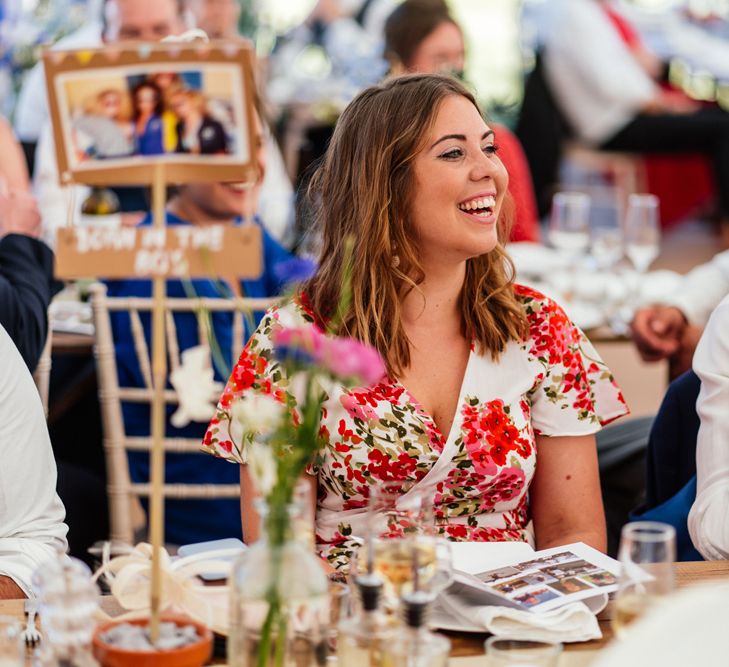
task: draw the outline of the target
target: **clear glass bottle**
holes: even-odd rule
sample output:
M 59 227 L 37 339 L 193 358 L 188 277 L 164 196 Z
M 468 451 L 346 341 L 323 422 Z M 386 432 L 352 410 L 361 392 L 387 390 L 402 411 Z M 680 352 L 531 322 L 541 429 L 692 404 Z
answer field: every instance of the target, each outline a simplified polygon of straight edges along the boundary
M 385 664 L 389 666 L 406 667 L 447 667 L 451 645 L 447 638 L 430 631 L 426 625 L 426 615 L 429 604 L 432 600 L 432 596 L 422 591 L 416 591 L 405 595 L 402 599 L 405 627 L 403 632 L 399 633 L 392 642 L 388 642 L 385 652 Z
M 33 575 L 33 588 L 38 598 L 38 609 L 42 622 L 44 637 L 37 655 L 38 664 L 44 667 L 97 667 L 98 663 L 92 655 L 91 644 L 92 635 L 97 623 L 96 615 L 99 605 L 99 589 L 92 580 L 89 568 L 80 560 L 62 555 L 39 568 Z
M 359 596 L 360 612 L 340 623 L 337 639 L 337 658 L 339 667 L 383 667 L 387 664 L 384 659 L 385 646 L 394 639 L 396 628 L 392 619 L 382 612 L 380 605 L 384 581 L 378 576 L 373 574 L 359 575 L 355 580 Z
M 329 609 L 328 598 L 328 580 L 321 562 L 312 549 L 311 538 L 299 529 L 308 508 L 300 495 L 293 504 L 283 508 L 260 505 L 262 537 L 240 556 L 234 565 L 229 581 L 231 624 L 228 640 L 228 664 L 232 667 L 305 667 L 325 664 L 327 658 Z

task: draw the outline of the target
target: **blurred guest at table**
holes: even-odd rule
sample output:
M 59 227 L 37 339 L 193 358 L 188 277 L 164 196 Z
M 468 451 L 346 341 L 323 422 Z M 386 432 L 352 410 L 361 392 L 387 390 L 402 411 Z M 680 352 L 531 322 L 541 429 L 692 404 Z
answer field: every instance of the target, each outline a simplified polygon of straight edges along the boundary
M 177 140 L 176 152 L 181 153 L 204 154 L 225 154 L 228 150 L 228 137 L 222 124 L 207 113 L 205 96 L 200 92 L 185 88 L 181 88 L 170 95 L 169 106 L 178 119 L 176 126 Z
M 65 551 L 67 527 L 64 523 L 64 508 L 56 492 L 56 469 L 41 401 L 31 375 L 7 331 L 0 326 L 0 396 L 0 498 L 0 599 L 31 597 L 31 577 L 34 571 L 46 561 Z
M 638 34 L 609 0 L 554 0 L 547 4 L 548 19 L 545 23 L 544 62 L 546 75 L 559 107 L 577 137 L 588 144 L 607 150 L 653 154 L 700 153 L 711 161 L 717 194 L 721 235 L 729 242 L 729 115 L 721 109 L 703 106 L 679 92 L 661 87 L 659 80 L 664 70 L 664 64 L 645 48 Z
M 541 549 L 580 540 L 602 550 L 606 545 L 594 434 L 606 423 L 628 412 L 622 397 L 599 355 L 558 305 L 540 293 L 513 283 L 513 270 L 502 244 L 508 236 L 508 175 L 498 155 L 494 137 L 469 91 L 452 76 L 412 75 L 392 78 L 359 94 L 340 117 L 324 161 L 309 186 L 323 240 L 320 269 L 297 296 L 268 313 L 242 353 L 203 443 L 209 452 L 245 464 L 245 444 L 228 428 L 237 399 L 249 393 L 262 392 L 292 405 L 295 400 L 276 356 L 272 335 L 277 327 L 332 326 L 334 332 L 373 344 L 385 361 L 388 375 L 374 387 L 347 390 L 332 385 L 324 402 L 321 458 L 309 477 L 317 499 L 315 532 L 318 552 L 334 567 L 346 567 L 358 537 L 366 536 L 368 495 L 373 488 L 386 482 L 432 499 L 437 530 L 451 540 L 526 541 Z M 245 465 L 240 469 L 245 537 L 250 541 L 257 536 L 251 478 Z M 354 242 L 358 261 L 347 267 L 348 239 Z M 351 268 L 350 299 L 343 301 L 344 277 Z
M 28 177 L 21 150 L 6 121 L 0 117 L 0 324 L 6 329 L 18 348 L 23 359 L 30 370 L 34 370 L 41 355 L 48 333 L 47 311 L 55 286 L 53 278 L 53 253 L 39 238 L 41 230 L 41 220 L 36 203 L 28 189 Z
M 631 327 L 632 336 L 638 350 L 645 361 L 657 361 L 669 358 L 672 376 L 677 376 L 690 368 L 695 348 L 711 313 L 729 292 L 729 251 L 720 252 L 710 261 L 695 268 L 684 277 L 679 289 L 665 295 L 661 302 L 639 308 L 636 312 Z
M 131 93 L 133 110 L 133 136 L 135 147 L 135 153 L 142 155 L 157 155 L 164 154 L 162 114 L 164 110 L 163 105 L 162 93 L 157 85 L 149 81 L 145 81 L 135 86 Z
M 236 0 L 187 0 L 187 9 L 193 15 L 195 26 L 203 31 L 212 39 L 240 39 L 238 31 L 238 25 L 241 9 L 240 3 Z
M 134 146 L 131 140 L 132 129 L 124 109 L 125 96 L 119 89 L 105 89 L 96 95 L 84 114 L 73 121 L 73 127 L 84 136 L 90 143 L 85 150 L 87 157 L 116 157 L 130 155 L 133 151 Z
M 462 79 L 466 54 L 462 30 L 450 14 L 445 3 L 440 0 L 406 0 L 393 11 L 386 21 L 384 26 L 385 44 L 384 49 L 394 74 L 409 72 L 414 73 L 429 73 L 446 72 Z M 511 234 L 510 241 L 539 241 L 539 225 L 536 203 L 527 161 L 519 141 L 513 133 L 503 125 L 491 123 L 501 150 L 500 156 L 510 176 L 510 190 L 516 209 L 515 219 Z
M 295 269 L 308 269 L 308 263 L 300 263 L 268 234 L 260 219 L 254 216 L 266 166 L 266 157 L 264 129 L 256 113 L 256 157 L 260 171 L 255 184 L 231 183 L 188 184 L 179 187 L 167 206 L 167 225 L 241 224 L 242 216 L 263 228 L 263 275 L 258 279 L 241 281 L 242 294 L 249 297 L 267 297 L 281 294 L 288 275 Z M 229 537 L 241 537 L 240 501 L 234 499 L 218 500 L 167 500 L 165 504 L 165 533 L 167 542 L 181 544 Z M 196 455 L 168 454 L 166 458 L 165 483 L 238 483 L 239 475 L 236 469 L 212 458 Z M 128 314 L 116 313 L 111 315 L 120 385 L 145 387 L 134 344 Z M 230 286 L 212 277 L 190 280 L 187 286 L 178 280 L 167 280 L 167 296 L 183 298 L 193 295 L 210 298 L 231 297 Z M 222 353 L 227 370 L 233 366 L 231 356 L 233 326 L 231 313 L 214 313 L 211 317 L 216 346 Z M 180 351 L 200 344 L 198 320 L 195 313 L 175 314 L 175 323 Z M 150 416 L 148 406 L 125 404 L 123 413 L 125 430 L 128 435 L 149 435 Z M 109 281 L 107 290 L 112 297 L 133 296 L 150 297 L 152 289 L 150 280 L 129 280 Z M 149 461 L 146 454 L 134 453 L 129 456 L 131 478 L 138 482 L 148 481 Z M 171 437 L 203 437 L 206 424 L 192 423 L 183 428 L 176 428 L 168 423 L 167 435 Z M 216 367 L 217 380 L 223 380 L 221 369 Z M 148 317 L 143 322 L 148 335 L 150 325 Z M 152 219 L 148 216 L 141 224 L 150 225 Z M 174 409 L 168 411 L 168 419 Z

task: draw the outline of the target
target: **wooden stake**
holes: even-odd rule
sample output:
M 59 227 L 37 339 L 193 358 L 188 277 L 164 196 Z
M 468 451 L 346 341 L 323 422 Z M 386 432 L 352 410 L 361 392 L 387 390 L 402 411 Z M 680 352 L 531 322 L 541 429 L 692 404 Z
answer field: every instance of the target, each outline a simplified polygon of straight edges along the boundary
M 152 448 L 151 453 L 150 539 L 153 551 L 152 564 L 150 611 L 150 642 L 155 645 L 159 636 L 160 610 L 162 594 L 161 555 L 164 539 L 164 503 L 163 492 L 165 456 L 163 442 L 165 434 L 165 413 L 164 390 L 166 382 L 166 364 L 164 302 L 166 295 L 166 282 L 164 277 L 154 277 L 153 282 L 153 307 L 151 327 L 152 351 L 153 398 L 151 417 Z M 166 185 L 164 164 L 156 163 L 154 171 L 152 198 L 154 227 L 161 228 L 165 226 Z

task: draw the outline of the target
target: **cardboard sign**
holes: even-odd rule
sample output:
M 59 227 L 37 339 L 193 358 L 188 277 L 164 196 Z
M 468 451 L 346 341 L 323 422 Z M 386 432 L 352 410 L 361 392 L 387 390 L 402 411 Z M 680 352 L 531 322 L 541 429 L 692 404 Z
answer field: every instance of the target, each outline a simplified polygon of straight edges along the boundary
M 90 277 L 113 278 L 145 278 L 164 277 L 168 278 L 211 277 L 225 279 L 237 293 L 239 279 L 254 279 L 260 277 L 263 270 L 262 234 L 259 225 L 249 224 L 240 226 L 225 225 L 146 227 L 126 227 L 116 228 L 97 226 L 62 228 L 58 230 L 56 249 L 56 277 L 63 279 L 74 279 Z
M 164 163 L 167 183 L 214 181 L 252 182 L 257 176 L 253 70 L 254 55 L 249 43 L 240 40 L 203 43 L 122 43 L 101 48 L 72 51 L 45 50 L 43 57 L 60 184 L 81 183 L 92 185 L 147 185 L 151 182 L 155 163 Z

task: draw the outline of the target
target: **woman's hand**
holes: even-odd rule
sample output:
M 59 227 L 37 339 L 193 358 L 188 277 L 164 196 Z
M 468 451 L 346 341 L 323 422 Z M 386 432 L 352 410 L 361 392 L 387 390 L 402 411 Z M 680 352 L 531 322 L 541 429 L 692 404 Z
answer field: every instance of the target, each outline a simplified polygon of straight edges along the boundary
M 537 463 L 535 475 L 530 488 L 530 506 L 536 534 L 536 545 L 539 550 L 575 542 L 583 542 L 603 552 L 607 547 L 605 518 L 601 495 L 595 437 L 591 435 L 558 437 L 537 436 Z

